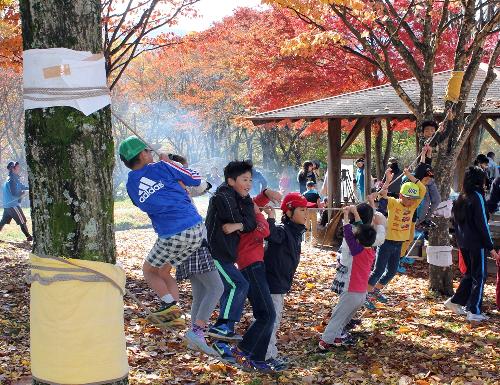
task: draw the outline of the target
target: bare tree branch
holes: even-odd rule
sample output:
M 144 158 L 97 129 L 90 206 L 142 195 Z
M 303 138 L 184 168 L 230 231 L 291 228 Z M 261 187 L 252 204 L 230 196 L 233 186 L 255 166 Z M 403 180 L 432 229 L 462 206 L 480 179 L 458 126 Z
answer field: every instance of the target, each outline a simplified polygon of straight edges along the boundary
M 500 40 L 498 40 L 489 60 L 486 76 L 477 95 L 475 103 L 464 123 L 464 127 L 470 127 L 474 126 L 480 117 L 480 113 L 483 102 L 488 90 L 495 79 L 496 79 L 497 75 L 494 70 L 495 65 L 497 61 L 500 56 Z M 463 129 L 457 141 L 459 146 L 463 146 L 468 136 L 468 130 Z

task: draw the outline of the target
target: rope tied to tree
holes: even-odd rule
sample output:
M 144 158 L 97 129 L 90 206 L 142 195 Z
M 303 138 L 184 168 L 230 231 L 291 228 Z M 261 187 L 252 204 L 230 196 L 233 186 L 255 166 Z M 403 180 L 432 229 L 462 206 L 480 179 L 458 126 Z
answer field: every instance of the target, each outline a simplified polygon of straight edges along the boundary
M 110 96 L 110 91 L 108 87 L 79 87 L 57 88 L 30 88 L 28 87 L 23 89 L 23 95 L 24 99 L 35 101 L 53 101 L 76 100 L 102 96 Z M 33 96 L 35 95 L 45 95 L 43 96 Z

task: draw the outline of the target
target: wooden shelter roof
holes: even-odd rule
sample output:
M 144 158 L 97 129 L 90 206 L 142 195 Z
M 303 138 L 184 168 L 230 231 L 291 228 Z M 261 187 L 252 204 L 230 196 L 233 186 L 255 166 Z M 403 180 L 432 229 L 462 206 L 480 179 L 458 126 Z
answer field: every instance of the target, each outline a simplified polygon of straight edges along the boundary
M 355 119 L 363 117 L 374 118 L 379 117 L 401 119 L 414 118 L 412 113 L 398 96 L 390 84 L 383 85 L 299 104 L 266 112 L 259 113 L 249 118 L 256 124 L 268 121 L 287 119 L 305 119 L 310 120 L 331 118 L 336 119 Z M 490 86 L 482 108 L 483 117 L 492 118 L 500 117 L 500 76 L 497 76 Z M 444 110 L 444 97 L 452 70 L 435 73 L 433 85 L 434 91 L 434 105 L 437 110 Z M 483 70 L 479 69 L 471 90 L 467 104 L 466 112 L 470 112 L 486 74 Z M 401 86 L 413 101 L 418 104 L 420 88 L 416 78 L 400 81 Z

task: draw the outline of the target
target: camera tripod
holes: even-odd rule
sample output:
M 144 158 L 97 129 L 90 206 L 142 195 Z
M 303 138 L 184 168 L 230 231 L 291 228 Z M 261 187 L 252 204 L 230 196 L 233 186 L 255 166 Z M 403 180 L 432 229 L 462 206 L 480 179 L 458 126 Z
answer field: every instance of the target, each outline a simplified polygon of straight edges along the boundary
M 343 169 L 341 171 L 341 190 L 343 194 L 343 199 L 345 203 L 350 202 L 357 202 L 358 200 L 355 194 L 353 186 L 353 180 L 350 174 L 349 170 Z

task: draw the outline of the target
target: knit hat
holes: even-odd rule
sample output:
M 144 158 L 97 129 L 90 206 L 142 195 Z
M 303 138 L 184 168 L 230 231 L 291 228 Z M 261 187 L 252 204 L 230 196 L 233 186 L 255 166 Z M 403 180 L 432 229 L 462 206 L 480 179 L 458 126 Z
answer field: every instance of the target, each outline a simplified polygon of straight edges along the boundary
M 300 207 L 304 207 L 308 208 L 311 207 L 315 207 L 315 203 L 308 202 L 306 198 L 299 193 L 297 192 L 291 192 L 293 193 L 288 193 L 284 198 L 282 202 L 280 207 L 283 212 L 285 212 L 294 208 Z

